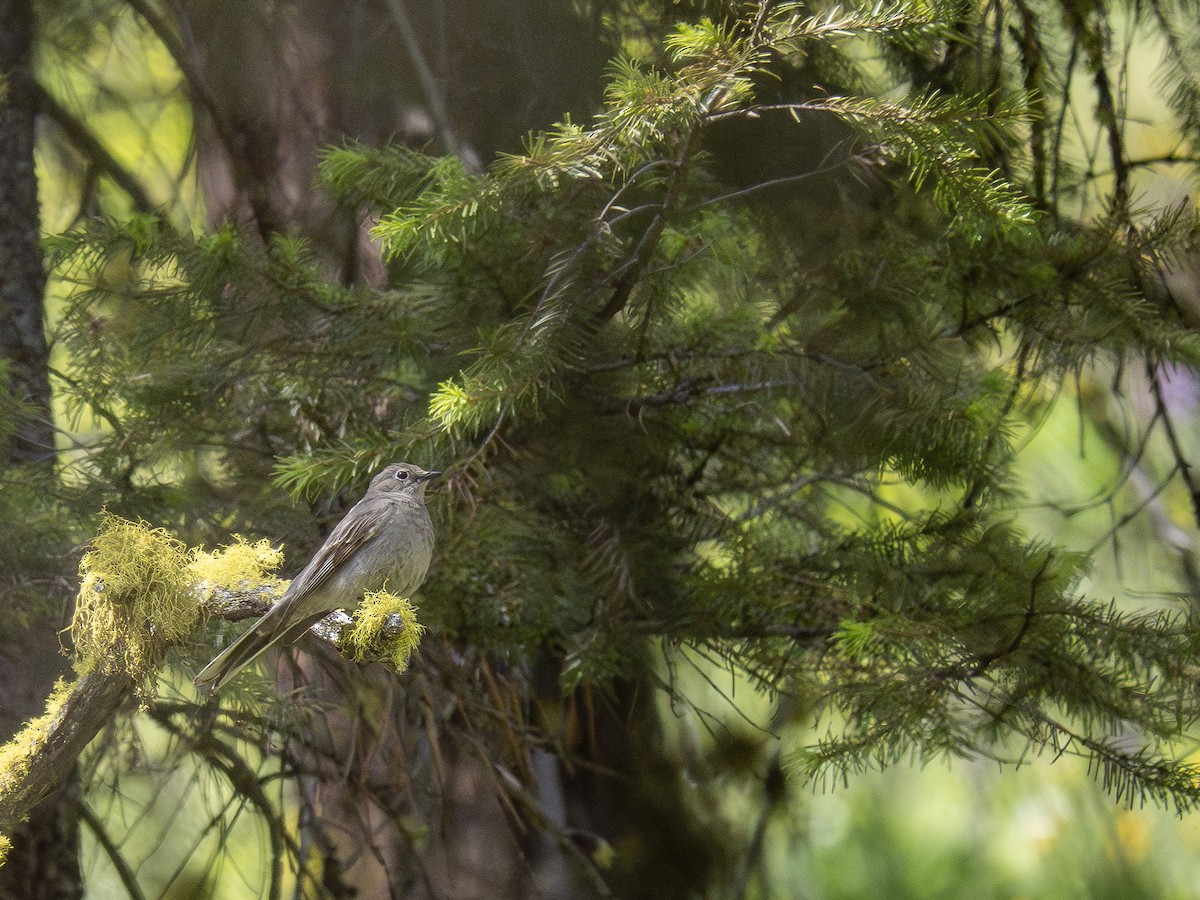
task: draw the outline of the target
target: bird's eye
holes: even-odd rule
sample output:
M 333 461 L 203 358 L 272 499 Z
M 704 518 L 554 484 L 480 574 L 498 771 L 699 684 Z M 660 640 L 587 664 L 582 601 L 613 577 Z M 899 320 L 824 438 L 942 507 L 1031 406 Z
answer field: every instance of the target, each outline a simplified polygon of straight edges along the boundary
M 407 471 L 403 470 L 398 470 L 395 475 L 396 479 L 403 481 L 408 479 L 409 475 Z

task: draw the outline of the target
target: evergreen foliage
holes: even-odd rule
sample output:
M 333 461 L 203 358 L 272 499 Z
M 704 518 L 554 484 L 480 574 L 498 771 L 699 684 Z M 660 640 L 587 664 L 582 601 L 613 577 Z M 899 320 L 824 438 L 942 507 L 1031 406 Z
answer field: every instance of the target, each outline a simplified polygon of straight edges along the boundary
M 900 2 L 893 5 L 711 4 L 660 36 L 660 47 L 614 61 L 598 114 L 585 124 L 565 119 L 479 173 L 457 158 L 350 143 L 323 152 L 318 176 L 345 209 L 371 215 L 389 267 L 385 286 L 348 285 L 305 240 L 232 227 L 195 237 L 151 216 L 90 221 L 46 243 L 58 274 L 75 282 L 57 336 L 70 363 L 59 379 L 77 421 L 104 423 L 78 468 L 79 486 L 117 512 L 169 523 L 187 540 L 220 540 L 234 530 L 304 546 L 279 493 L 331 502 L 396 458 L 450 471 L 449 489 L 431 498 L 440 543 L 417 619 L 484 672 L 493 660 L 522 690 L 548 670 L 560 697 L 648 682 L 688 704 L 671 668 L 688 653 L 736 671 L 822 729 L 822 738 L 784 761 L 788 774 L 825 788 L 904 759 L 1081 755 L 1118 800 L 1192 810 L 1200 801 L 1200 775 L 1185 750 L 1200 709 L 1200 641 L 1193 602 L 1126 603 L 1088 595 L 1089 556 L 1053 546 L 1016 526 L 1017 457 L 1052 397 L 1105 367 L 1146 371 L 1158 428 L 1176 456 L 1174 492 L 1196 498 L 1159 380 L 1164 367 L 1200 363 L 1194 316 L 1163 286 L 1165 273 L 1195 252 L 1200 226 L 1192 208 L 1136 209 L 1132 161 L 1118 148 L 1102 215 L 1067 215 L 1093 186 L 1074 187 L 1062 143 L 1067 81 L 1082 70 L 1103 87 L 1111 28 L 1100 7 Z M 1153 4 L 1127 11 L 1168 42 L 1163 78 L 1185 142 L 1200 141 L 1200 57 L 1189 5 Z M 464 733 L 488 732 L 514 767 L 536 746 L 571 755 L 570 738 L 509 695 L 508 683 L 458 698 Z M 766 176 L 728 150 L 737 134 L 815 142 L 819 164 Z M 413 659 L 414 675 L 462 688 L 453 655 L 424 643 Z M 1099 131 L 1116 140 L 1122 124 L 1100 90 Z
M 1199 796 L 1190 769 L 1160 746 L 1197 716 L 1187 660 L 1197 658 L 1187 612 L 1141 614 L 1081 598 L 1075 588 L 1087 563 L 1031 541 L 1008 525 L 1009 466 L 1028 388 L 1103 356 L 1193 362 L 1197 339 L 1166 303 L 1139 290 L 1137 241 L 1165 254 L 1172 240 L 1191 247 L 1197 223 L 1179 209 L 1142 232 L 1121 228 L 1118 214 L 1091 227 L 1045 216 L 1003 169 L 1016 170 L 1031 114 L 1028 95 L 918 91 L 909 97 L 821 96 L 777 102 L 762 91 L 815 49 L 853 54 L 869 39 L 895 54 L 945 42 L 939 15 L 903 5 L 810 14 L 802 4 L 778 4 L 756 20 L 698 18 L 666 36 L 667 65 L 624 58 L 613 64 L 603 110 L 589 127 L 566 121 L 476 176 L 455 159 L 350 145 L 324 154 L 320 175 L 344 203 L 379 213 L 375 234 L 397 266 L 392 288 L 377 292 L 331 284 L 303 243 L 280 235 L 264 247 L 229 228 L 200 240 L 173 233 L 153 219 L 99 223 L 53 240 L 54 257 L 80 281 L 63 324 L 74 401 L 114 427 L 90 461 L 110 481 L 172 466 L 206 444 L 232 479 L 243 472 L 243 458 L 282 455 L 278 483 L 309 495 L 353 482 L 392 458 L 454 461 L 456 492 L 442 511 L 450 539 L 430 590 L 432 620 L 465 639 L 526 656 L 547 645 L 562 647 L 566 686 L 645 666 L 654 639 L 695 644 L 749 672 L 768 690 L 819 690 L 831 737 L 795 763 L 818 779 L 905 757 L 980 752 L 1008 733 L 1034 748 L 1085 753 L 1130 799 L 1148 795 L 1189 809 Z M 802 248 L 780 245 L 769 217 L 726 193 L 706 163 L 705 134 L 718 121 L 785 114 L 797 129 L 821 115 L 844 121 L 878 154 L 872 164 L 895 177 L 902 211 L 928 195 L 943 213 L 925 225 L 881 217 L 892 252 L 871 259 L 850 245 L 813 271 Z M 882 485 L 893 477 L 934 489 L 926 503 L 881 506 Z M 1106 736 L 1130 726 L 1145 737 L 1135 752 L 1114 750 Z M 835 509 L 857 497 L 859 521 L 846 522 Z M 1187 110 L 1185 79 L 1178 74 L 1177 107 Z

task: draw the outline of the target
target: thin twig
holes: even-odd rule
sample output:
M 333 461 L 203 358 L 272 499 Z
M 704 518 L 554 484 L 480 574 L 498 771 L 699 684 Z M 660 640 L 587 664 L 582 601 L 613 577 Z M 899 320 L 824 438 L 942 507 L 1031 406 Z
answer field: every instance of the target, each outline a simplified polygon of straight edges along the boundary
M 1160 415 L 1172 454 L 1181 477 L 1187 487 L 1195 521 L 1200 527 L 1200 487 L 1192 471 L 1193 467 L 1188 461 L 1175 427 L 1171 419 L 1163 393 L 1157 368 L 1152 361 L 1147 361 L 1147 371 L 1156 407 L 1156 412 Z
M 111 862 L 121 882 L 128 894 L 130 900 L 145 900 L 145 895 L 138 882 L 136 875 L 109 835 L 103 823 L 86 802 L 80 802 L 77 807 L 80 819 L 89 829 Z
M 403 0 L 387 0 L 387 6 L 399 31 L 410 61 L 415 69 L 439 135 L 446 152 L 460 158 L 470 168 L 478 171 L 481 167 L 475 154 L 462 144 L 451 125 L 451 119 L 444 92 L 421 48 L 419 37 L 411 22 Z

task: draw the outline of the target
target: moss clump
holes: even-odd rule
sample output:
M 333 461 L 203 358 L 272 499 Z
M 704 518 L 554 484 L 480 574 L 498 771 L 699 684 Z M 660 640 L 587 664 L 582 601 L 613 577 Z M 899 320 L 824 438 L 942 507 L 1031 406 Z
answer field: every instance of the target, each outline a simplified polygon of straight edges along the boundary
M 189 577 L 194 583 L 194 588 L 202 597 L 218 590 L 249 590 L 262 587 L 280 585 L 280 581 L 269 574 L 279 567 L 283 560 L 282 550 L 272 547 L 269 541 L 264 539 L 252 543 L 235 534 L 235 543 L 211 552 L 196 549 L 189 567 Z
M 191 550 L 164 530 L 105 513 L 100 528 L 80 566 L 80 587 L 71 632 L 77 655 L 76 669 L 82 674 L 94 671 L 127 672 L 139 685 L 143 696 L 148 694 L 167 647 L 183 641 L 199 625 L 202 615 L 201 599 L 221 590 L 246 590 L 279 583 L 268 574 L 282 562 L 282 554 L 265 540 L 251 543 L 239 537 L 234 544 L 213 551 Z
M 47 701 L 45 713 L 28 721 L 22 729 L 0 748 L 0 796 L 7 795 L 27 778 L 30 762 L 42 748 L 49 737 L 63 706 L 69 697 L 75 683 L 69 684 L 60 678 Z M 7 849 L 8 839 L 0 834 L 0 861 Z
M 412 655 L 418 645 L 425 630 L 424 626 L 417 622 L 415 609 L 409 600 L 383 591 L 366 593 L 353 616 L 353 623 L 342 631 L 340 645 L 343 652 L 359 663 L 381 661 L 400 673 L 407 669 Z
M 193 576 L 190 567 L 192 557 L 185 545 L 163 530 L 105 513 L 98 533 L 80 564 L 80 587 L 71 632 L 77 655 L 76 669 L 82 674 L 94 671 L 125 671 L 145 688 L 150 684 L 168 645 L 181 641 L 199 624 L 200 610 L 191 591 Z

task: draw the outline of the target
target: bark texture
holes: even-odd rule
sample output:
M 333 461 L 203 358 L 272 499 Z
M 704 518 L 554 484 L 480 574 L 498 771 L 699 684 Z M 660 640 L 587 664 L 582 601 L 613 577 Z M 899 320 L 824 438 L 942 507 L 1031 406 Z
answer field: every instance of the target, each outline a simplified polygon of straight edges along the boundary
M 38 244 L 40 225 L 33 151 L 35 139 L 36 90 L 30 66 L 33 31 L 33 15 L 30 0 L 0 0 L 0 69 L 7 88 L 7 100 L 0 105 L 0 354 L 7 362 L 8 389 L 24 409 L 15 422 L 15 432 L 6 443 L 4 456 L 10 462 L 49 461 L 54 452 L 54 435 L 51 423 L 47 341 L 45 337 L 43 300 L 46 280 Z

